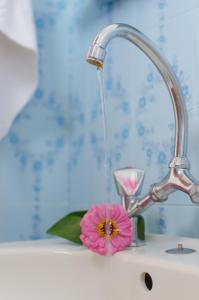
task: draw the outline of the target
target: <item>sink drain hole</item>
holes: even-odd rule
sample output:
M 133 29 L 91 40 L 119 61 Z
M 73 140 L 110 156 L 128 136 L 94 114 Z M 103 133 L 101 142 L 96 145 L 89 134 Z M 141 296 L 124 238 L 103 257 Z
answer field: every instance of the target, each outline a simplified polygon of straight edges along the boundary
M 143 273 L 141 277 L 142 277 L 142 281 L 145 287 L 148 291 L 151 291 L 153 287 L 153 282 L 152 278 L 150 274 L 146 272 L 147 273 Z

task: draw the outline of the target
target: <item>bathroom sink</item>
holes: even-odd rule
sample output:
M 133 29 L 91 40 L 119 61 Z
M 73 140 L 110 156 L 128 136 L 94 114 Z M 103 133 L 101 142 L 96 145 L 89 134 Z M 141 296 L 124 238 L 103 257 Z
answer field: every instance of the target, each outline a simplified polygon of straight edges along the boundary
M 199 292 L 199 240 L 194 239 L 156 236 L 151 236 L 146 245 L 138 248 L 129 248 L 111 257 L 102 257 L 87 250 L 81 247 L 59 239 L 34 242 L 20 242 L 4 244 L 0 245 L 0 299 L 5 300 L 11 300 L 15 299 L 22 300 L 79 300 L 142 300 L 146 299 L 161 300 L 171 299 L 188 300 L 193 300 L 197 299 Z M 183 242 L 183 246 L 196 249 L 197 251 L 191 254 L 169 254 L 164 251 L 175 246 Z

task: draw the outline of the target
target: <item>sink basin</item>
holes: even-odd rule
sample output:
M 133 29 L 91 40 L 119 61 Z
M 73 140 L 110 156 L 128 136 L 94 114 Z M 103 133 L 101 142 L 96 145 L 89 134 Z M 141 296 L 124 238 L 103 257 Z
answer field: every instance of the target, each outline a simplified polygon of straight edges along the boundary
M 86 300 L 142 300 L 146 299 L 161 300 L 171 299 L 188 300 L 193 300 L 197 299 L 199 292 L 199 240 L 194 239 L 156 236 L 151 236 L 147 242 L 146 246 L 138 248 L 129 248 L 111 257 L 102 257 L 93 253 L 81 247 L 62 240 L 50 240 L 34 242 L 19 242 L 0 245 L 0 299 L 5 300 L 11 300 L 15 299 L 20 300 L 79 300 L 77 299 Z M 165 250 L 176 247 L 177 243 L 183 243 L 183 246 L 198 250 L 193 254 L 175 255 L 165 253 Z

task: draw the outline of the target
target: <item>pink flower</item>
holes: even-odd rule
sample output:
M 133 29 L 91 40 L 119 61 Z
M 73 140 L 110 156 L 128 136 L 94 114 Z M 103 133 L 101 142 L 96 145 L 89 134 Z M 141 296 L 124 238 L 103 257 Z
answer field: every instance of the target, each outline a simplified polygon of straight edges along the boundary
M 123 209 L 121 205 L 117 204 L 100 204 L 98 205 L 93 205 L 86 214 L 85 214 L 80 223 L 81 229 L 81 233 L 80 238 L 84 246 L 93 251 L 102 255 L 111 254 L 111 255 L 127 247 L 131 243 L 133 236 L 133 232 L 132 223 L 128 216 L 127 212 Z

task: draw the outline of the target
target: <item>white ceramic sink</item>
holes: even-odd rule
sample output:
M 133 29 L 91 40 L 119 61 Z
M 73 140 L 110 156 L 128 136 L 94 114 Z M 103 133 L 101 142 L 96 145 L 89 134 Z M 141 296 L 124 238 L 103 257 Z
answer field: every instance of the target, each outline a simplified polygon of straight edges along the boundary
M 143 300 L 147 299 L 160 300 L 196 300 L 199 296 L 199 240 L 194 239 L 153 236 L 147 241 L 147 245 L 139 248 L 128 249 L 111 257 L 102 257 L 92 253 L 82 247 L 73 245 L 61 240 L 53 240 L 34 242 L 23 242 L 4 244 L 0 245 L 0 300 L 7 300 L 107 300 Z M 192 254 L 180 255 L 173 255 L 165 253 L 166 249 L 175 247 L 179 242 L 183 243 L 184 247 L 196 248 L 197 252 Z M 145 279 L 148 279 L 145 273 L 150 274 L 153 282 L 152 290 L 148 290 L 145 283 Z M 147 283 L 150 288 L 151 284 L 149 279 Z

